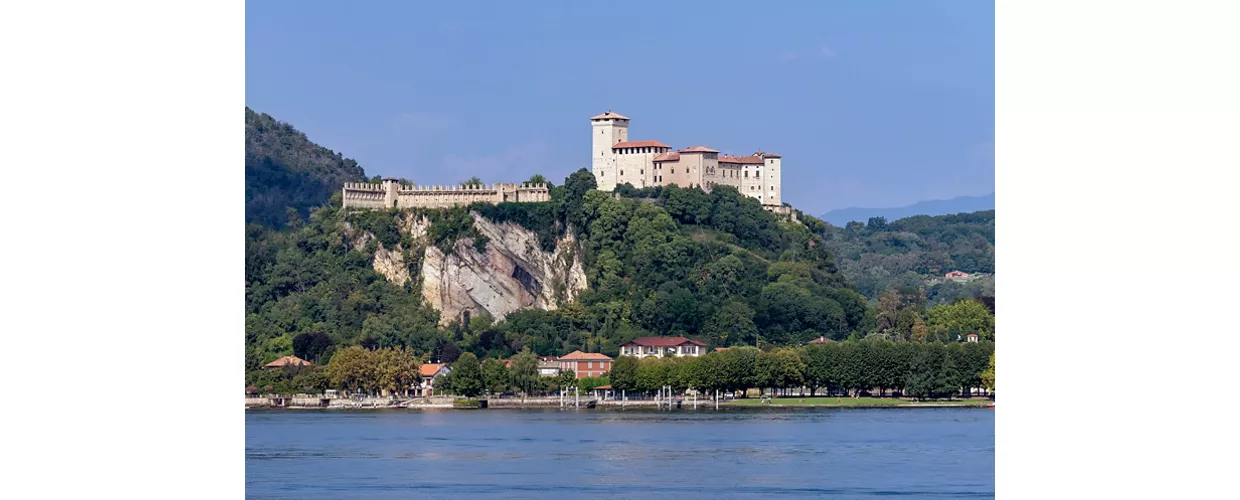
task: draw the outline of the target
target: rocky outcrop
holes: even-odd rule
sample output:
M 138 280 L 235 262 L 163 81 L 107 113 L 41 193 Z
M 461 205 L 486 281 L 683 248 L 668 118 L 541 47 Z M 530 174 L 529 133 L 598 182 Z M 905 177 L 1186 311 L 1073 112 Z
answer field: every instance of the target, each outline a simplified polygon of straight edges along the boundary
M 575 240 L 571 234 L 557 242 L 554 252 L 545 252 L 539 247 L 537 233 L 511 223 L 496 224 L 475 214 L 475 228 L 489 239 L 485 252 L 479 252 L 474 248 L 472 239 L 457 240 L 451 253 L 446 255 L 434 246 L 428 246 L 422 264 L 422 293 L 425 300 L 441 312 L 441 324 L 486 312 L 498 321 L 515 310 L 532 307 L 549 310 L 576 299 L 578 293 L 588 285 Z
M 511 223 L 494 223 L 473 212 L 474 228 L 489 239 L 484 252 L 476 251 L 473 238 L 463 238 L 455 242 L 451 252 L 446 254 L 435 246 L 426 244 L 429 220 L 423 216 L 401 215 L 400 228 L 412 237 L 412 249 L 409 253 L 415 265 L 420 256 L 421 293 L 424 300 L 440 312 L 441 324 L 486 313 L 498 321 L 517 310 L 525 308 L 555 309 L 576 299 L 579 293 L 588 286 L 577 243 L 571 233 L 557 241 L 553 252 L 542 251 L 537 233 Z M 403 285 L 413 280 L 404 249 L 398 244 L 389 249 L 378 241 L 373 260 L 373 269 L 394 283 Z M 355 249 L 363 249 L 375 238 L 371 234 L 348 227 L 349 241 Z

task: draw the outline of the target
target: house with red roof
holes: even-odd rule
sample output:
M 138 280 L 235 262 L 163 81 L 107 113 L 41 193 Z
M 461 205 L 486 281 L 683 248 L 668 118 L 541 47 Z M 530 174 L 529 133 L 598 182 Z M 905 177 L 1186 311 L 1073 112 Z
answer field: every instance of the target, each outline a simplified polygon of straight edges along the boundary
M 677 337 L 645 337 L 637 338 L 625 343 L 620 346 L 620 354 L 624 356 L 630 356 L 638 358 L 653 357 L 697 357 L 706 353 L 708 344 L 681 336 Z
M 574 371 L 578 379 L 586 377 L 598 377 L 610 371 L 612 358 L 600 353 L 586 353 L 578 350 L 557 359 L 561 371 L 570 370 Z
M 451 372 L 451 367 L 445 363 L 424 363 L 419 366 L 419 371 L 422 381 L 418 387 L 418 396 L 431 396 L 434 392 L 434 385 L 437 380 Z

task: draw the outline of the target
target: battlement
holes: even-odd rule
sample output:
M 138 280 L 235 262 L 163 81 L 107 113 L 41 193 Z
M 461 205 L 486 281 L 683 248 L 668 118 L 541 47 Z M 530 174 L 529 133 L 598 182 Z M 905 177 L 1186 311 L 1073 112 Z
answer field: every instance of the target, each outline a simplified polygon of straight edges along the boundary
M 345 183 L 343 187 L 347 190 L 360 191 L 368 191 L 381 192 L 385 190 L 382 184 L 363 183 Z
M 417 207 L 432 208 L 442 208 L 465 205 L 479 202 L 495 204 L 505 202 L 544 202 L 550 200 L 548 184 L 542 183 L 508 183 L 465 185 L 425 185 L 403 186 L 393 180 L 381 184 L 359 183 L 345 183 L 342 192 L 343 206 L 347 208 L 369 208 L 373 209 Z

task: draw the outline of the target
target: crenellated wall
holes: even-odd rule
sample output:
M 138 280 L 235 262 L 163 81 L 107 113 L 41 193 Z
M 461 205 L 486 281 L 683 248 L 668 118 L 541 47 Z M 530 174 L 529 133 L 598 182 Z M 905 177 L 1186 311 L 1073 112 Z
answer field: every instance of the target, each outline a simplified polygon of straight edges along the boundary
M 344 207 L 357 208 L 370 208 L 377 209 L 386 208 L 386 202 L 385 198 L 386 194 L 384 186 L 379 184 L 359 183 L 345 183 L 342 194 L 342 202 Z
M 342 193 L 343 206 L 347 208 L 368 208 L 372 209 L 399 208 L 446 208 L 479 202 L 495 204 L 505 202 L 544 202 L 550 200 L 549 189 L 545 183 L 502 183 L 487 185 L 445 185 L 401 186 L 396 180 L 385 180 L 383 184 L 357 183 L 346 183 Z

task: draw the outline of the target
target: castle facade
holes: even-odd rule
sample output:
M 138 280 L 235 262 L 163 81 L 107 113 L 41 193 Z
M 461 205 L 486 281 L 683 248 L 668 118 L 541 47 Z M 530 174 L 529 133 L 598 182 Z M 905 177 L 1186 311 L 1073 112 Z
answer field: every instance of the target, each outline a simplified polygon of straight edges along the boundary
M 549 189 L 546 184 L 520 183 L 522 184 L 504 183 L 489 185 L 468 185 L 402 186 L 398 179 L 386 178 L 380 184 L 366 183 L 346 183 L 343 188 L 342 197 L 342 205 L 346 208 L 366 208 L 377 209 L 418 207 L 433 208 L 446 208 L 480 202 L 496 204 L 503 202 L 541 202 L 550 201 Z
M 637 188 L 675 184 L 681 187 L 698 187 L 709 192 L 716 184 L 733 186 L 744 195 L 755 198 L 768 210 L 781 212 L 781 157 L 776 154 L 759 151 L 744 157 L 732 156 L 704 146 L 695 146 L 675 151 L 668 145 L 654 140 L 630 141 L 628 133 L 630 118 L 608 111 L 590 118 L 592 129 L 592 168 L 599 190 L 612 191 L 618 186 L 628 183 Z

